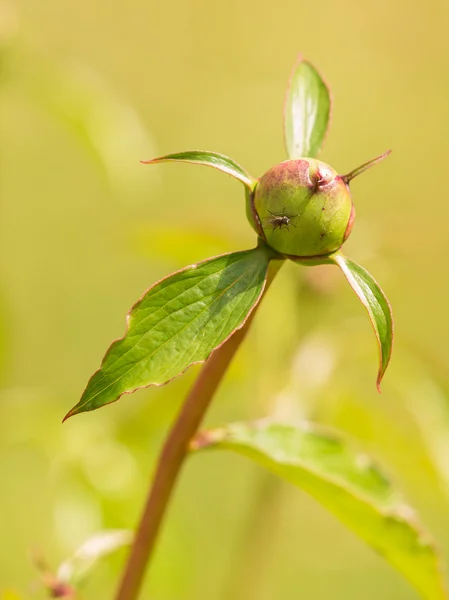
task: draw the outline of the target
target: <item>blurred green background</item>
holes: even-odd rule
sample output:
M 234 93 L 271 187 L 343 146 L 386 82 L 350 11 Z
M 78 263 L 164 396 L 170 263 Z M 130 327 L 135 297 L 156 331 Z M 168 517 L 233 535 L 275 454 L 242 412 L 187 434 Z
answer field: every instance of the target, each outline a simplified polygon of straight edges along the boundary
M 60 419 L 76 402 L 111 340 L 123 334 L 126 311 L 150 284 L 171 271 L 216 253 L 252 247 L 255 236 L 245 220 L 243 190 L 237 182 L 212 170 L 182 165 L 143 166 L 139 160 L 186 149 L 209 149 L 230 155 L 257 177 L 285 157 L 282 132 L 282 107 L 286 81 L 299 51 L 316 64 L 333 88 L 334 110 L 332 129 L 321 157 L 343 173 L 391 147 L 392 157 L 352 184 L 358 219 L 345 251 L 377 277 L 394 307 L 397 342 L 380 397 L 375 390 L 377 351 L 367 317 L 337 269 L 284 267 L 260 310 L 250 336 L 234 362 L 205 421 L 208 426 L 277 412 L 283 419 L 304 416 L 341 428 L 386 467 L 449 556 L 449 494 L 448 297 L 447 268 L 449 204 L 444 190 L 448 156 L 449 4 L 443 0 L 386 2 L 256 0 L 148 2 L 25 0 L 0 4 L 0 270 L 1 389 L 0 394 L 0 594 L 5 598 L 47 598 L 31 556 L 42 555 L 53 568 L 99 529 L 135 527 L 160 445 L 183 397 L 199 370 L 195 367 L 167 387 L 144 390 L 105 409 L 70 419 L 63 427 Z M 173 501 L 142 597 L 157 600 L 272 600 L 276 599 L 416 600 L 416 594 L 386 563 L 311 499 L 235 455 L 208 453 L 189 459 Z M 111 598 L 125 554 L 123 550 L 96 570 L 81 590 L 84 600 Z

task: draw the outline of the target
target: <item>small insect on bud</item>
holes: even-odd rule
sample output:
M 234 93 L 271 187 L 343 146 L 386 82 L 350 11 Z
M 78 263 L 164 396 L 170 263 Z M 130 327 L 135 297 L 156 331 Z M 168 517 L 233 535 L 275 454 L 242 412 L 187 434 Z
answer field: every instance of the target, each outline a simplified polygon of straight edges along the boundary
M 349 188 L 349 181 L 362 172 L 385 157 L 387 152 L 356 169 L 347 175 L 342 176 L 324 162 L 310 158 L 305 158 L 284 161 L 272 168 L 261 177 L 256 185 L 253 197 L 253 215 L 260 233 L 274 250 L 293 257 L 304 258 L 324 256 L 338 250 L 349 236 L 354 222 L 355 212 Z

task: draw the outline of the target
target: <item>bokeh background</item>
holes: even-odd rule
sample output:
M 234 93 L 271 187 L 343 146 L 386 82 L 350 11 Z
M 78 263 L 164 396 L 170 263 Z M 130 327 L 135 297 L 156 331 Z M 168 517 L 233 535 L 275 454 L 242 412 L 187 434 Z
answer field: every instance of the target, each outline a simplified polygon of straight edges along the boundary
M 438 540 L 445 558 L 449 557 L 449 491 L 448 300 L 447 265 L 449 205 L 446 192 L 449 116 L 449 4 L 443 0 L 387 2 L 252 0 L 165 2 L 130 0 L 124 4 L 102 0 L 11 0 L 0 5 L 0 274 L 1 387 L 0 396 L 0 593 L 4 599 L 47 598 L 34 563 L 37 555 L 54 569 L 88 537 L 104 529 L 132 529 L 137 521 L 160 444 L 199 368 L 195 367 L 167 387 L 144 390 L 100 411 L 76 417 L 61 425 L 62 416 L 74 405 L 111 340 L 123 334 L 126 311 L 148 286 L 166 273 L 216 253 L 252 247 L 255 236 L 245 220 L 243 189 L 234 180 L 210 169 L 184 165 L 141 166 L 139 160 L 185 149 L 209 149 L 230 155 L 256 176 L 283 159 L 282 108 L 286 80 L 299 51 L 316 64 L 332 86 L 335 101 L 332 128 L 321 157 L 343 173 L 391 147 L 393 152 L 386 162 L 354 181 L 352 187 L 357 210 L 356 225 L 345 251 L 377 277 L 392 302 L 396 319 L 396 346 L 381 396 L 375 390 L 377 351 L 367 317 L 337 269 L 284 267 L 258 315 L 251 334 L 233 364 L 205 421 L 206 426 L 277 413 L 283 418 L 306 417 L 340 428 L 383 464 Z M 311 499 L 241 458 L 223 452 L 190 457 L 173 501 L 142 597 L 157 600 L 272 600 L 276 599 L 416 600 L 417 594 L 378 556 Z M 125 555 L 124 549 L 94 570 L 79 595 L 86 600 L 111 598 Z

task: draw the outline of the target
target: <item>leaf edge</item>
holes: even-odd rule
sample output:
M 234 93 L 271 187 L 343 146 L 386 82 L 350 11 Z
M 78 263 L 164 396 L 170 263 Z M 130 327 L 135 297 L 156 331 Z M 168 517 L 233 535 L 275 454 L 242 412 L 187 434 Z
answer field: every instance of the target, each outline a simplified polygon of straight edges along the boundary
M 379 367 L 376 382 L 377 391 L 381 393 L 380 385 L 390 362 L 394 343 L 395 330 L 393 314 L 391 305 L 385 293 L 375 278 L 363 267 L 351 259 L 349 259 L 366 272 L 378 287 L 387 305 L 391 322 L 391 342 L 385 366 L 383 366 L 382 353 L 382 346 L 379 334 L 375 325 L 375 319 L 370 306 L 357 291 L 350 281 L 354 281 L 355 286 L 359 289 L 360 287 L 351 272 L 347 270 L 346 257 L 340 251 L 328 256 L 332 262 L 339 267 L 344 276 L 351 288 L 355 293 L 367 312 L 377 341 L 379 360 Z
M 328 93 L 329 99 L 329 114 L 326 129 L 321 143 L 316 153 L 309 158 L 316 158 L 320 153 L 328 137 L 331 126 L 332 125 L 334 108 L 334 100 L 332 90 L 327 80 L 311 61 L 304 59 L 302 53 L 299 53 L 293 67 L 290 72 L 284 96 L 283 113 L 283 134 L 284 146 L 289 161 L 296 159 L 291 157 L 290 158 L 287 143 L 286 122 L 287 106 L 288 98 L 295 72 L 299 64 L 303 62 L 311 66 L 319 76 L 325 87 Z
M 258 180 L 252 177 L 244 167 L 226 155 L 217 152 L 196 150 L 192 150 L 190 151 L 183 151 L 186 153 L 191 153 L 208 154 L 223 159 L 234 162 L 244 174 L 240 177 L 229 170 L 221 168 L 216 165 L 208 163 L 204 161 L 189 159 L 173 158 L 183 153 L 183 152 L 173 153 L 154 158 L 146 161 L 143 160 L 139 161 L 143 164 L 159 164 L 165 162 L 181 162 L 200 165 L 215 169 L 231 176 L 242 183 L 252 192 Z
M 81 396 L 82 397 L 88 388 L 91 381 L 97 373 L 101 371 L 106 358 L 113 345 L 123 340 L 127 335 L 129 331 L 129 325 L 131 316 L 134 309 L 152 289 L 169 278 L 185 271 L 196 268 L 210 261 L 232 255 L 263 249 L 267 255 L 267 266 L 262 287 L 260 292 L 256 300 L 239 326 L 234 329 L 220 344 L 213 349 L 207 357 L 203 360 L 192 362 L 182 371 L 176 375 L 161 383 L 152 383 L 122 392 L 116 399 L 106 403 L 99 407 L 92 409 L 80 410 L 80 401 L 63 417 L 62 424 L 71 417 L 84 412 L 89 412 L 107 406 L 116 402 L 124 395 L 130 395 L 141 389 L 153 387 L 162 387 L 168 384 L 175 379 L 182 376 L 192 366 L 205 363 L 213 353 L 220 349 L 237 331 L 243 328 L 253 312 L 260 302 L 263 296 L 266 287 L 270 262 L 277 259 L 268 247 L 264 245 L 259 244 L 252 249 L 223 253 L 184 267 L 163 277 L 154 283 L 148 288 L 144 292 L 126 313 L 125 333 L 120 337 L 113 340 L 108 347 L 103 357 L 99 368 L 90 376 Z

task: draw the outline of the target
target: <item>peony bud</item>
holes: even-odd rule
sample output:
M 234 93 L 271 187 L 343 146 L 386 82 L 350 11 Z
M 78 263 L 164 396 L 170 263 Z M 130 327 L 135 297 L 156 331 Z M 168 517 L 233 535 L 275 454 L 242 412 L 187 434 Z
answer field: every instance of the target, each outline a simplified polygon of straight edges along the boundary
M 272 168 L 259 179 L 252 196 L 250 219 L 270 246 L 278 252 L 292 257 L 305 258 L 325 256 L 338 250 L 349 236 L 354 222 L 355 212 L 348 184 L 351 179 L 385 157 L 387 153 L 366 163 L 349 174 L 342 176 L 324 162 L 311 158 L 305 158 L 284 161 Z

